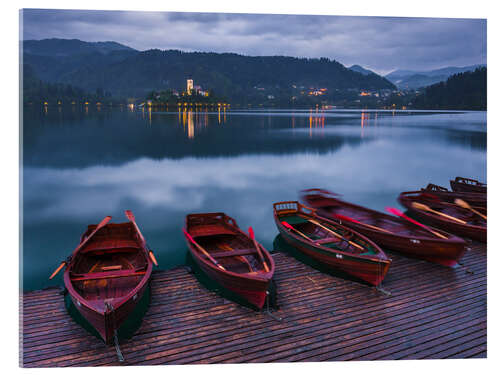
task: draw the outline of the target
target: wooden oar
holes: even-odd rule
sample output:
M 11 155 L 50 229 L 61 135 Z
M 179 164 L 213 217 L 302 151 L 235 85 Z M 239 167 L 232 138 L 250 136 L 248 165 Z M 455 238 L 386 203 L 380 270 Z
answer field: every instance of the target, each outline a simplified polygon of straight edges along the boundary
M 281 224 L 287 228 L 293 230 L 306 239 L 312 242 L 314 242 L 314 241 L 298 230 L 292 226 L 288 223 L 284 221 L 282 221 Z
M 468 209 L 473 212 L 480 216 L 486 220 L 487 220 L 487 216 L 479 212 L 471 207 L 468 203 L 461 199 L 456 198 L 454 202 L 459 206 L 463 208 Z
M 254 232 L 252 227 L 250 226 L 248 229 L 249 235 L 253 242 L 255 247 L 256 247 L 259 257 L 261 260 L 263 264 L 264 268 L 266 272 L 269 272 L 269 268 L 267 264 L 261 251 L 260 246 L 256 240 L 255 237 Z
M 388 233 L 393 234 L 393 233 L 383 228 L 382 228 L 364 223 L 361 222 L 352 218 L 348 217 L 344 215 L 338 214 L 334 214 L 334 218 L 335 217 L 340 220 L 346 221 L 350 221 L 370 228 Z
M 457 222 L 463 224 L 468 224 L 464 221 L 449 215 L 440 212 L 432 209 L 426 205 L 421 203 L 416 202 L 412 202 L 412 207 L 416 209 L 430 212 Z
M 428 227 L 402 213 L 402 212 L 395 208 L 390 207 L 386 207 L 386 210 L 391 213 L 395 215 L 403 218 L 414 224 L 419 226 L 438 237 L 445 239 L 447 239 L 447 237 L 438 232 L 432 230 Z
M 183 227 L 183 231 L 185 235 L 191 243 L 195 245 L 197 248 L 199 250 L 210 260 L 217 266 L 221 269 L 225 271 L 225 268 L 215 259 L 202 247 L 195 241 L 189 233 L 188 234 L 184 228 Z
M 91 234 L 83 241 L 76 247 L 72 254 L 75 254 L 80 248 L 84 246 L 95 233 L 103 227 L 110 221 L 112 217 L 110 216 L 106 216 L 97 226 Z M 61 263 L 58 267 L 52 274 L 49 278 L 50 279 L 51 279 L 56 276 L 59 271 L 66 265 L 69 263 L 66 259 L 65 261 L 61 262 Z
M 50 281 L 54 276 L 56 276 L 58 273 L 67 263 L 66 261 L 62 261 L 60 265 L 58 267 L 51 275 L 49 278 Z
M 125 210 L 125 213 L 128 219 L 131 221 L 139 235 L 140 238 L 143 244 L 148 250 L 148 254 L 151 260 L 155 266 L 159 266 L 153 252 L 149 247 L 146 242 L 146 241 L 141 232 L 138 226 L 135 221 L 135 217 L 131 210 Z
M 341 235 L 330 229 L 324 226 L 320 223 L 314 220 L 310 219 L 308 219 L 308 221 L 322 228 L 328 232 L 341 239 L 348 242 L 348 243 L 357 248 L 361 250 L 365 250 L 363 247 L 356 243 L 352 241 L 346 239 Z

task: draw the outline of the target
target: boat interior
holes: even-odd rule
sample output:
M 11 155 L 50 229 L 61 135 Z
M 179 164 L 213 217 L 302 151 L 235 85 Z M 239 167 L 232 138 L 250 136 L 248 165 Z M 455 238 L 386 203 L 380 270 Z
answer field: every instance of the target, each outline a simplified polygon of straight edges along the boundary
M 486 186 L 486 184 L 478 181 L 478 180 L 462 177 L 456 177 L 454 181 L 454 182 L 468 185 L 484 187 Z
M 202 247 L 227 270 L 235 273 L 246 274 L 255 274 L 265 272 L 263 264 L 260 260 L 256 249 L 252 240 L 232 228 L 231 225 L 235 225 L 234 220 L 223 214 L 217 215 L 188 215 L 188 232 L 198 244 Z M 198 252 L 201 257 L 205 257 L 202 252 Z
M 95 234 L 91 240 L 78 252 L 70 273 L 70 278 L 75 289 L 86 300 L 95 302 L 124 297 L 137 286 L 146 273 L 148 262 L 144 252 L 135 238 L 135 229 L 127 225 L 118 226 L 114 225 L 110 227 L 108 225 Z
M 338 250 L 362 256 L 372 256 L 378 254 L 378 251 L 370 244 L 346 228 L 341 227 L 328 224 L 317 217 L 313 218 L 309 215 L 310 209 L 295 202 L 282 202 L 274 205 L 279 221 L 287 223 L 295 229 L 294 234 L 306 240 L 305 237 L 311 240 L 314 244 L 334 250 Z M 312 222 L 313 219 L 316 223 Z
M 412 200 L 410 196 L 408 199 L 410 202 L 414 202 L 423 203 L 431 209 L 456 218 L 465 221 L 467 225 L 480 226 L 486 226 L 486 220 L 476 213 L 468 209 L 458 206 L 454 204 L 435 200 L 417 196 Z M 484 215 L 488 214 L 486 208 L 482 207 L 475 207 L 473 208 Z M 431 212 L 423 211 L 428 213 L 433 216 L 443 218 L 439 215 Z
M 334 215 L 342 215 L 353 219 L 365 224 L 380 228 L 401 236 L 433 237 L 428 231 L 427 231 L 403 219 L 382 213 L 360 207 L 348 205 L 339 202 L 334 198 L 327 199 L 322 198 L 322 206 L 318 208 L 318 213 L 322 214 L 328 217 L 334 217 Z

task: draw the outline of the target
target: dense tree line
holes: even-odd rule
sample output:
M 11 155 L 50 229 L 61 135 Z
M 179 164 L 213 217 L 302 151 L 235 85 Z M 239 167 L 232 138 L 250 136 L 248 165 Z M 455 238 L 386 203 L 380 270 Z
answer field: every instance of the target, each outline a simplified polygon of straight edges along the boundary
M 64 104 L 88 102 L 96 103 L 97 102 L 111 101 L 111 94 L 100 88 L 96 89 L 93 93 L 88 92 L 81 88 L 69 84 L 44 82 L 37 77 L 31 66 L 25 64 L 23 67 L 23 103 L 26 104 L 55 104 L 59 103 Z
M 445 81 L 426 87 L 423 94 L 415 97 L 413 107 L 421 109 L 458 109 L 481 110 L 486 110 L 487 102 L 486 94 L 487 92 L 487 69 L 484 67 L 471 72 L 458 73 L 450 77 Z
M 331 90 L 366 89 L 395 89 L 394 85 L 386 79 L 375 74 L 364 75 L 349 69 L 338 62 L 327 58 L 301 58 L 281 56 L 247 56 L 231 53 L 218 53 L 184 52 L 176 50 L 157 50 L 139 51 L 113 46 L 102 52 L 103 47 L 75 40 L 65 41 L 25 41 L 24 61 L 34 67 L 39 77 L 45 81 L 63 83 L 81 87 L 88 91 L 93 91 L 100 87 L 111 92 L 114 96 L 133 97 L 144 97 L 154 90 L 162 91 L 170 89 L 185 90 L 186 78 L 193 78 L 196 85 L 201 85 L 205 89 L 213 89 L 220 97 L 228 97 L 234 102 L 244 102 L 254 95 L 259 96 L 258 88 L 265 88 L 265 95 L 282 96 L 279 91 L 291 91 L 293 86 L 306 89 L 313 87 L 325 87 Z

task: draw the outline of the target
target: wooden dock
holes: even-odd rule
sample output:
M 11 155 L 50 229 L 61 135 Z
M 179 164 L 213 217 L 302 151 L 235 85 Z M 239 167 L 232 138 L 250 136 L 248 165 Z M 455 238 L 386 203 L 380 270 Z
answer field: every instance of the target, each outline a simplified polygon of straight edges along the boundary
M 486 358 L 486 343 L 487 309 L 486 246 L 474 243 L 462 260 L 465 267 L 451 269 L 390 253 L 393 263 L 382 287 L 392 294 L 387 295 L 365 285 L 322 273 L 281 252 L 274 253 L 279 310 L 273 315 L 284 318 L 281 322 L 227 300 L 201 286 L 195 277 L 184 267 L 154 273 L 152 281 L 152 302 L 141 326 L 131 339 L 120 344 L 127 365 L 275 362 L 412 359 L 433 358 Z M 24 367 L 46 367 L 119 365 L 114 347 L 107 347 L 73 321 L 66 311 L 61 290 L 54 288 L 25 293 L 21 297 L 20 365 Z

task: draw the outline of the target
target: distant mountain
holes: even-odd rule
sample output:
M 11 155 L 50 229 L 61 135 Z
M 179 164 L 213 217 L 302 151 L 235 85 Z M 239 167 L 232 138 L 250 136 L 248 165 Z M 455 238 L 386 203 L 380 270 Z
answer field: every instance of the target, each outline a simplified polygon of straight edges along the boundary
M 415 89 L 431 85 L 445 80 L 452 75 L 468 71 L 473 71 L 477 68 L 486 66 L 478 64 L 479 65 L 475 65 L 460 67 L 448 67 L 427 71 L 397 70 L 386 75 L 385 77 L 393 83 L 399 88 L 404 89 L 404 88 Z
M 364 75 L 377 74 L 372 71 L 367 69 L 366 69 L 359 65 L 352 65 L 349 69 L 360 73 Z
M 27 40 L 22 42 L 22 46 L 24 54 L 29 54 L 45 56 L 64 56 L 88 54 L 94 52 L 98 52 L 103 54 L 107 54 L 114 51 L 136 51 L 134 49 L 116 42 L 109 41 L 105 42 L 86 42 L 76 39 L 62 39 L 52 38 L 54 39 L 34 40 Z
M 223 96 L 236 100 L 242 100 L 256 95 L 290 97 L 294 95 L 291 90 L 302 91 L 312 88 L 328 88 L 329 92 L 365 89 L 394 89 L 395 87 L 389 80 L 375 74 L 365 75 L 349 69 L 336 61 L 325 58 L 313 59 L 278 56 L 245 56 L 232 53 L 211 53 L 151 50 L 140 52 L 114 42 L 89 43 L 76 40 L 49 39 L 37 41 L 32 40 L 23 42 L 24 52 L 24 63 L 31 66 L 39 78 L 44 81 L 71 84 L 92 92 L 99 88 L 120 96 L 143 96 L 154 90 L 184 89 L 188 77 L 194 78 L 195 84 L 214 91 L 217 96 Z

